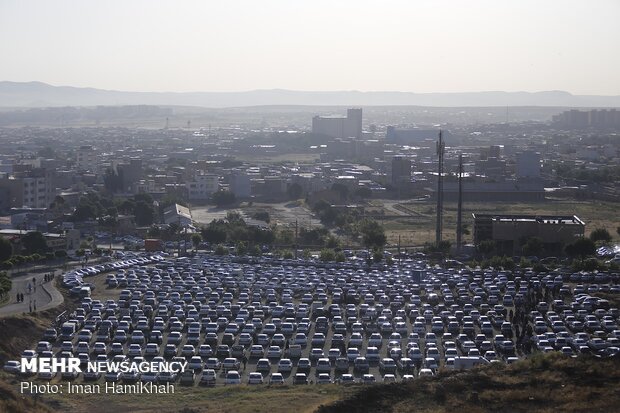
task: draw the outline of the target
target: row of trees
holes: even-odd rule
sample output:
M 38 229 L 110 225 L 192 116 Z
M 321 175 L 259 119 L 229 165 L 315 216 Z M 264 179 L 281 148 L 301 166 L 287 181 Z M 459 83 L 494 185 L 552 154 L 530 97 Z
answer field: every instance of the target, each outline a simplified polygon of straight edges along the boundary
M 97 220 L 101 226 L 110 229 L 116 227 L 118 214 L 133 215 L 137 226 L 148 226 L 153 224 L 156 215 L 159 211 L 155 210 L 153 199 L 149 194 L 137 194 L 130 198 L 121 200 L 102 197 L 97 192 L 90 192 L 81 197 L 75 210 L 72 216 L 73 221 L 77 222 L 81 222 L 89 220 Z
M 10 292 L 12 285 L 12 281 L 9 277 L 5 271 L 0 271 L 0 297 L 4 297 Z
M 340 241 L 324 227 L 307 228 L 303 227 L 299 229 L 296 240 L 294 231 L 290 228 L 274 225 L 267 227 L 249 226 L 238 213 L 228 212 L 226 219 L 214 220 L 201 230 L 202 240 L 214 245 L 219 244 L 235 245 L 242 251 L 257 245 L 303 246 L 317 248 L 328 248 L 335 249 L 340 248 Z M 366 223 L 364 231 L 370 242 L 376 242 L 376 238 L 380 237 L 381 228 L 370 223 Z M 262 219 L 269 219 L 268 215 L 259 214 Z
M 47 242 L 41 232 L 37 231 L 33 231 L 25 234 L 21 239 L 22 249 L 22 255 L 40 254 L 44 254 L 48 252 Z M 13 244 L 7 239 L 0 236 L 0 263 L 9 260 L 13 255 Z
M 350 237 L 355 239 L 361 237 L 362 244 L 368 248 L 381 248 L 386 244 L 387 240 L 383 227 L 375 220 L 364 216 L 357 210 L 345 210 L 334 208 L 325 201 L 319 201 L 314 205 L 313 210 L 319 217 L 322 223 L 328 227 L 333 226 L 337 227 Z

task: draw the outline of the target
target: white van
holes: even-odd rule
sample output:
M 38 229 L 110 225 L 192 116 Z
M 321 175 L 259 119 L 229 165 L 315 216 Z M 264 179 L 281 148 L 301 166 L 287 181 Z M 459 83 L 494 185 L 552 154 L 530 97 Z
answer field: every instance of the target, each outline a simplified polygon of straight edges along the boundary
M 478 365 L 484 365 L 489 364 L 489 361 L 483 357 L 479 356 L 470 356 L 472 357 L 464 356 L 459 357 L 454 357 L 454 369 L 459 370 L 469 369 L 474 367 Z

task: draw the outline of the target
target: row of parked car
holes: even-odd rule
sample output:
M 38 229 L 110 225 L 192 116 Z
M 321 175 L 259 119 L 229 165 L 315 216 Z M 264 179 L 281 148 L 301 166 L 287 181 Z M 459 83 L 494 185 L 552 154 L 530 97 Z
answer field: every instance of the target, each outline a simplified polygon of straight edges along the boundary
M 594 275 L 593 279 L 606 280 L 604 284 L 573 285 L 570 280 L 574 274 L 494 271 L 430 267 L 423 261 L 406 260 L 398 267 L 369 269 L 352 265 L 324 267 L 300 260 L 285 266 L 278 262 L 244 263 L 225 257 L 201 255 L 192 258 L 168 259 L 158 255 L 105 264 L 102 275 L 73 272 L 64 275 L 70 288 L 75 277 L 103 276 L 108 287 L 119 289 L 119 299 L 103 301 L 85 296 L 71 319 L 58 329 L 50 328 L 36 349 L 25 351 L 25 357 L 47 356 L 68 357 L 76 354 L 85 364 L 90 360 L 167 360 L 181 358 L 189 363 L 189 370 L 178 377 L 171 375 L 106 376 L 105 380 L 177 381 L 208 384 L 258 383 L 351 382 L 395 381 L 433 374 L 440 368 L 466 368 L 491 362 L 513 362 L 525 355 L 516 348 L 516 339 L 509 314 L 516 304 L 524 302 L 533 291 L 551 288 L 559 291 L 558 299 L 540 302 L 527 318 L 536 334 L 532 339 L 535 350 L 561 352 L 569 356 L 588 351 L 603 355 L 615 353 L 619 346 L 618 311 L 607 302 L 588 293 L 593 285 L 610 293 L 618 293 L 618 274 Z M 101 378 L 83 376 L 84 380 Z

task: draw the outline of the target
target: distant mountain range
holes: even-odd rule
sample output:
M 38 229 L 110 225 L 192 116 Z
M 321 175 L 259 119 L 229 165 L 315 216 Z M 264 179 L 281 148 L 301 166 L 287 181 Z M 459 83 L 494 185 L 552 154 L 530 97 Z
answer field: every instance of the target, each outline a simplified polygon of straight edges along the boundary
M 599 107 L 620 107 L 620 96 L 575 95 L 562 91 L 524 92 L 503 92 L 499 91 L 456 93 L 437 93 L 334 91 L 299 91 L 276 89 L 239 92 L 132 92 L 61 86 L 54 86 L 40 82 L 18 82 L 0 81 L 0 107 L 39 107 L 117 105 L 149 105 L 192 106 L 216 108 L 276 105 L 345 106 L 379 106 L 404 105 L 452 107 L 519 106 Z

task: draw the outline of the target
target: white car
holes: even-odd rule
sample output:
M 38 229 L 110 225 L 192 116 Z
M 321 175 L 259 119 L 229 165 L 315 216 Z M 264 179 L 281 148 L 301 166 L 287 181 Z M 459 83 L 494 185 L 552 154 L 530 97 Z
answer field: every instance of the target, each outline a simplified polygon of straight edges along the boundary
M 270 377 L 270 379 L 269 384 L 285 384 L 284 379 L 281 373 L 272 373 Z
M 234 370 L 231 370 L 226 373 L 225 384 L 226 385 L 236 385 L 241 384 L 241 377 L 238 371 Z
M 248 384 L 251 385 L 263 384 L 263 377 L 261 373 L 257 372 L 251 372 L 248 377 Z
M 293 362 L 289 359 L 281 359 L 278 364 L 278 372 L 280 373 L 291 372 L 293 367 Z
M 11 361 L 7 361 L 3 368 L 4 371 L 12 373 L 19 373 L 21 370 L 21 364 L 19 361 L 9 360 Z

